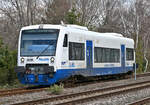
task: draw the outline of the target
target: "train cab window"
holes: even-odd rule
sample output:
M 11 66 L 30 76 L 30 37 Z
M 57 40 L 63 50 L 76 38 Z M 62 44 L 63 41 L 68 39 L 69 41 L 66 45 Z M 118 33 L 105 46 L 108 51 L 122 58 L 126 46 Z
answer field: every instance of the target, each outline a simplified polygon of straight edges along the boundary
M 134 60 L 134 50 L 130 48 L 126 48 L 126 60 L 130 61 L 133 60 Z
M 81 43 L 69 42 L 69 60 L 84 60 L 85 58 L 85 48 L 83 47 L 85 47 L 84 43 Z
M 69 35 L 65 34 L 63 45 L 63 47 L 67 47 L 68 43 L 68 36 Z

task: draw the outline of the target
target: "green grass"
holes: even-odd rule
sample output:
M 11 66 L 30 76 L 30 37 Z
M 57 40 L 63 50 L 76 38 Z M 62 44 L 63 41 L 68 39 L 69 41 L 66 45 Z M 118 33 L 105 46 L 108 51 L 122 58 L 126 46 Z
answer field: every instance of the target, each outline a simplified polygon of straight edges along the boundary
M 1 85 L 0 83 L 0 89 L 10 89 L 17 88 L 26 87 L 26 85 L 21 84 L 17 79 L 14 83 L 10 84 L 5 84 Z
M 54 94 L 58 94 L 57 95 L 62 93 L 64 88 L 64 85 L 63 84 L 59 85 L 54 84 L 53 86 L 49 86 L 51 87 L 47 90 Z

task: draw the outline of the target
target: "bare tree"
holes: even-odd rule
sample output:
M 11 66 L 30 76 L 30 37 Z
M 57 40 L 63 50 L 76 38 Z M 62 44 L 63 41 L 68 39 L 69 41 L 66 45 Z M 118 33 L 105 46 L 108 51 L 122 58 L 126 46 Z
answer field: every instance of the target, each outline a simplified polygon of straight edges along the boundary
M 20 28 L 24 26 L 29 25 L 35 24 L 41 21 L 41 18 L 39 18 L 40 14 L 39 16 L 39 10 L 42 15 L 40 4 L 41 1 L 39 0 L 1 0 L 0 2 L 1 6 L 0 4 L 0 11 L 2 15 L 3 13 L 3 21 L 7 22 L 3 24 L 5 24 L 5 28 L 7 25 L 7 33 L 1 33 L 5 35 L 7 34 L 9 36 L 9 40 L 12 40 L 13 41 L 13 47 L 17 47 L 17 41 Z M 8 40 L 4 41 L 7 43 L 11 42 L 10 44 L 12 45 L 12 42 L 10 41 L 6 41 Z
M 80 14 L 79 22 L 83 25 L 86 25 L 88 27 L 93 26 L 97 26 L 99 23 L 100 13 L 101 15 L 100 10 L 100 4 L 99 0 L 75 0 L 73 3 L 74 9 L 75 7 L 78 13 L 79 14 Z
M 100 14 L 101 12 L 100 17 L 102 18 L 98 19 L 102 22 L 99 23 L 99 27 L 98 31 L 103 32 L 117 32 L 121 30 L 120 26 L 118 25 L 120 25 L 120 21 L 117 20 L 121 17 L 118 15 L 118 0 L 101 0 L 100 10 L 98 11 L 101 11 Z
M 70 8 L 70 2 L 67 0 L 49 0 L 44 2 L 47 4 L 44 6 L 48 6 L 46 8 L 46 18 L 44 19 L 44 23 L 59 24 L 60 24 L 60 21 L 63 20 L 64 21 L 66 15 Z

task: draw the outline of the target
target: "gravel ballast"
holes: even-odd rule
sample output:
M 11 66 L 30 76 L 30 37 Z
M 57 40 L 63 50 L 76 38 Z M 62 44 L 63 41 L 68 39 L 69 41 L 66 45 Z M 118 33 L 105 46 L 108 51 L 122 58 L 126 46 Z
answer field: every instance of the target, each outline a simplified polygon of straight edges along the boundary
M 146 89 L 139 90 L 132 92 L 127 93 L 114 96 L 106 97 L 108 98 L 103 98 L 90 102 L 88 102 L 81 105 L 128 105 L 128 103 L 134 102 L 141 99 L 148 97 L 150 97 L 150 88 L 146 88 Z

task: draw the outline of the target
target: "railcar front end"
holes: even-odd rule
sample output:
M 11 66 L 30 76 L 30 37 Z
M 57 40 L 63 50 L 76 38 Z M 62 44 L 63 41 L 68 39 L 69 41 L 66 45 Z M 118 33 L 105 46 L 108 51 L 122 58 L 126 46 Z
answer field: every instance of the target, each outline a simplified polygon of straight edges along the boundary
M 41 28 L 41 26 L 38 26 L 35 28 L 36 27 L 32 28 L 23 28 L 20 33 L 19 43 L 18 48 L 18 65 L 15 70 L 19 79 L 22 84 L 44 85 L 48 85 L 52 84 L 56 82 L 56 79 L 53 79 L 54 75 L 55 77 L 56 65 L 56 51 L 60 29 L 48 28 Z

